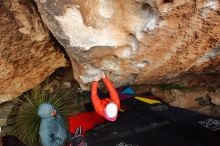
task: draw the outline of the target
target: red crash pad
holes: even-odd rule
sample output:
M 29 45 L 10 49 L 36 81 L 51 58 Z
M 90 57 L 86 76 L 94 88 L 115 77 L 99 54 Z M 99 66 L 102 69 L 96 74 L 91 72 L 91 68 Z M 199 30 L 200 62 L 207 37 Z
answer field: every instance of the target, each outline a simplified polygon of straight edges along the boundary
M 82 127 L 83 135 L 85 135 L 85 132 L 90 129 L 93 129 L 97 123 L 98 124 L 105 122 L 105 119 L 97 114 L 96 112 L 84 112 L 86 113 L 81 113 L 74 116 L 70 116 L 69 119 L 69 129 L 71 134 L 73 134 L 75 132 L 76 128 L 80 127 L 80 126 Z

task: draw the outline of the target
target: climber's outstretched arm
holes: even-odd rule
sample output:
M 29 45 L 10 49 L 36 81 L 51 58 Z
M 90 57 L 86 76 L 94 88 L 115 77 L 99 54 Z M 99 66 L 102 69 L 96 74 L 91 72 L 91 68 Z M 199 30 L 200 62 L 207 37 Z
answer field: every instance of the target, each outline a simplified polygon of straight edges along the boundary
M 96 112 L 101 116 L 104 116 L 104 106 L 103 106 L 101 101 L 99 97 L 98 96 L 97 92 L 98 88 L 98 82 L 94 81 L 92 84 L 92 89 L 91 96 L 92 102 Z
M 110 97 L 113 102 L 117 105 L 118 109 L 120 109 L 120 100 L 117 92 L 114 86 L 110 80 L 109 81 L 108 77 L 105 76 L 103 79 L 104 82 L 110 94 Z

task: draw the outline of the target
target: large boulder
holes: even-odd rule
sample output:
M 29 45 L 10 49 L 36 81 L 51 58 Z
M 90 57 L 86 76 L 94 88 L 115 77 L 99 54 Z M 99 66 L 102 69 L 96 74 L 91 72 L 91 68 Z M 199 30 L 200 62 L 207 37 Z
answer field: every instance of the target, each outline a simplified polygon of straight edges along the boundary
M 62 54 L 56 44 L 51 40 L 49 31 L 47 29 L 43 24 L 38 12 L 36 9 L 35 4 L 29 0 L 4 0 L 0 2 L 0 67 L 0 103 L 10 100 L 28 90 L 32 88 L 40 83 L 57 68 L 61 67 L 66 65 L 66 60 L 63 53 Z
M 113 81 L 116 85 L 133 84 L 157 84 L 165 82 L 168 83 L 180 83 L 186 85 L 197 85 L 219 83 L 220 59 L 220 2 L 216 0 L 137 0 L 49 0 L 35 0 L 43 20 L 46 25 L 57 39 L 65 48 L 72 62 L 74 73 L 76 79 L 84 89 L 88 89 L 87 83 L 91 82 L 95 76 L 99 76 L 103 70 Z

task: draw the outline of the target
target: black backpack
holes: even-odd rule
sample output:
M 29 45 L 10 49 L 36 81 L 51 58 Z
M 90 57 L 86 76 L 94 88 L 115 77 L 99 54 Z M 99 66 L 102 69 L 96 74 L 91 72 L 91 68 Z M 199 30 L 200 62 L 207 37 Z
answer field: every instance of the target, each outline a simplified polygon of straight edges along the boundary
M 82 130 L 81 126 L 77 128 L 74 135 L 71 139 L 71 146 L 87 146 L 86 140 L 84 136 L 82 134 Z

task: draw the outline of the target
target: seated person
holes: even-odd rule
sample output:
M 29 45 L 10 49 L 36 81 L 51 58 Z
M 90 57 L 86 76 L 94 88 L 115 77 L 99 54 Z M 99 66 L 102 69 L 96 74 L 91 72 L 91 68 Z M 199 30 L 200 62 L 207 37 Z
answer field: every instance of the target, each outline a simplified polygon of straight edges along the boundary
M 98 85 L 98 77 L 92 84 L 92 91 L 91 96 L 92 102 L 94 106 L 96 112 L 101 116 L 110 121 L 115 121 L 117 118 L 118 112 L 120 108 L 120 100 L 116 90 L 115 89 L 111 81 L 103 74 L 102 77 L 105 84 L 110 94 L 110 98 L 106 98 L 102 99 L 99 98 L 97 93 Z
M 63 119 L 60 114 L 56 112 L 56 111 L 52 105 L 48 103 L 44 103 L 40 105 L 38 109 L 38 114 L 41 119 L 40 127 L 39 132 L 40 138 L 43 145 L 44 146 L 62 146 L 66 145 L 67 141 L 70 142 L 71 137 L 67 127 Z

